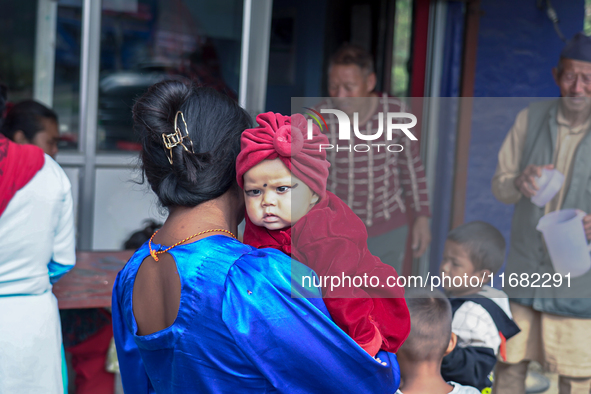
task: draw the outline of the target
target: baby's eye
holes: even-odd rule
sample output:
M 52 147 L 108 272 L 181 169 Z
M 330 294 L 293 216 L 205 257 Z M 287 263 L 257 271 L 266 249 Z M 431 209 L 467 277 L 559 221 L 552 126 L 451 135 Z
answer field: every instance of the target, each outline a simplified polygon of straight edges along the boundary
M 288 186 L 278 186 L 280 187 L 276 187 L 278 188 L 276 189 L 278 193 L 284 193 L 288 191 L 289 191 L 290 187 Z
M 252 197 L 259 196 L 261 193 L 261 191 L 257 189 L 252 189 L 254 190 L 249 190 L 245 191 L 245 194 L 250 197 Z

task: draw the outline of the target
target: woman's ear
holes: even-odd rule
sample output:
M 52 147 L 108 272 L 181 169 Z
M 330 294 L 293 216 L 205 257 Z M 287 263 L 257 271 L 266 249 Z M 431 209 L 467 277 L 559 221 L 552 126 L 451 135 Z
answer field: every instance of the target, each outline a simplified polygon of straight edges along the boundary
M 25 135 L 22 130 L 17 130 L 13 135 L 13 141 L 19 144 L 30 144 L 30 142 L 25 136 Z
M 452 332 L 451 335 L 451 337 L 447 348 L 444 354 L 444 356 L 445 356 L 452 352 L 453 350 L 456 346 L 457 342 L 457 338 L 456 334 Z

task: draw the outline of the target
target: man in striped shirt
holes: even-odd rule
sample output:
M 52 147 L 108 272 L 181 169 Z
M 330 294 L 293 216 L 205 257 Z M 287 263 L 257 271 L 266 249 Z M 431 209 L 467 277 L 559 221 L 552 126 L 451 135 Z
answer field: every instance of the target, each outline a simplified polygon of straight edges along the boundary
M 381 137 L 373 141 L 363 140 L 351 133 L 351 141 L 338 140 L 339 131 L 337 117 L 333 115 L 324 115 L 329 129 L 325 131 L 334 149 L 327 149 L 327 158 L 332 165 L 327 188 L 347 203 L 366 224 L 370 251 L 384 262 L 393 266 L 400 272 L 402 267 L 407 236 L 410 230 L 414 257 L 420 257 L 425 251 L 431 239 L 428 217 L 430 216 L 427 187 L 423 164 L 420 159 L 418 141 L 412 141 L 399 129 L 393 129 L 391 141 L 387 139 L 389 133 L 383 132 Z M 376 81 L 371 55 L 359 47 L 347 44 L 340 48 L 331 58 L 328 71 L 329 82 L 328 91 L 331 99 L 320 105 L 319 109 L 338 109 L 348 114 L 353 125 L 354 111 L 358 113 L 359 133 L 367 135 L 376 134 L 382 115 L 384 128 L 387 121 L 387 113 L 407 111 L 405 103 L 384 93 L 374 92 Z M 409 216 L 414 218 L 414 222 L 409 224 Z M 409 215 L 409 210 L 413 211 L 413 215 Z

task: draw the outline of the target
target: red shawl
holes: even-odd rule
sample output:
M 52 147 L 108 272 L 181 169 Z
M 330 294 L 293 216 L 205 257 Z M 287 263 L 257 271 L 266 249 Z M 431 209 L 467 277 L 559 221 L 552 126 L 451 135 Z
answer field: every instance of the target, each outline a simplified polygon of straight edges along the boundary
M 367 232 L 364 224 L 347 205 L 332 193 L 327 191 L 326 196 L 291 228 L 283 230 L 271 230 L 253 225 L 246 216 L 245 243 L 258 248 L 271 247 L 280 250 L 313 269 L 320 278 L 326 275 L 343 276 L 367 276 L 368 280 L 373 276 L 377 276 L 380 281 L 379 287 L 339 287 L 331 291 L 330 286 L 323 288 L 324 301 L 335 323 L 369 353 L 375 355 L 380 348 L 395 353 L 406 339 L 410 331 L 410 316 L 404 297 L 404 288 L 387 287 L 388 276 L 398 277 L 394 268 L 381 262 L 379 258 L 370 253 L 367 244 Z
M 23 145 L 17 144 L 9 140 L 4 136 L 0 134 L 0 216 L 1 216 L 14 195 L 19 190 L 27 184 L 44 165 L 44 152 L 39 148 L 32 145 Z

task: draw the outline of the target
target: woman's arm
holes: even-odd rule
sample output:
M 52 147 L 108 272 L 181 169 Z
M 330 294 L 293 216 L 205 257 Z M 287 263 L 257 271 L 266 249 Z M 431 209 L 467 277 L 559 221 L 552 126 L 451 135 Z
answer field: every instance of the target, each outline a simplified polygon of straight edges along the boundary
M 60 210 L 56 227 L 54 230 L 54 237 L 52 258 L 48 265 L 48 271 L 51 283 L 53 284 L 59 280 L 62 276 L 72 269 L 75 263 L 75 237 L 74 222 L 73 203 L 70 182 L 62 169 L 46 155 L 47 165 L 52 165 L 61 182 L 62 192 L 62 200 L 60 203 Z

